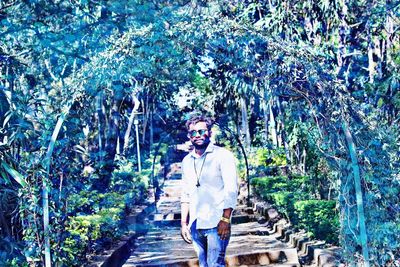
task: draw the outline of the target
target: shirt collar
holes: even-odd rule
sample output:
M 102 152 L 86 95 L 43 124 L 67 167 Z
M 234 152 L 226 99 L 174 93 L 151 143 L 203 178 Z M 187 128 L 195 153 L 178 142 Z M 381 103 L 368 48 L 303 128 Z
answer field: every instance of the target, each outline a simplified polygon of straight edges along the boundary
M 210 140 L 210 142 L 205 151 L 203 154 L 204 156 L 206 153 L 210 153 L 213 152 L 215 146 Z M 194 148 L 190 153 L 191 156 L 195 158 L 198 158 L 202 156 L 199 156 L 198 153 L 197 155 Z

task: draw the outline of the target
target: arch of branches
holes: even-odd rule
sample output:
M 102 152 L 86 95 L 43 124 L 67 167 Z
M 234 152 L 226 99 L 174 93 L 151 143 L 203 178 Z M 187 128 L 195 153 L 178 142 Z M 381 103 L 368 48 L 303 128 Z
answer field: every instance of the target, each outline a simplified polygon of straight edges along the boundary
M 23 239 L 37 250 L 25 253 L 41 258 L 41 251 L 45 249 L 46 265 L 50 267 L 51 243 L 58 238 L 55 229 L 63 229 L 63 195 L 75 190 L 74 181 L 79 180 L 82 166 L 89 162 L 98 169 L 99 179 L 92 180 L 94 190 L 107 191 L 116 154 L 130 155 L 129 145 L 134 118 L 142 117 L 141 142 L 151 153 L 154 143 L 163 136 L 156 128 L 166 128 L 177 122 L 187 110 L 180 110 L 176 102 L 178 96 L 192 97 L 192 109 L 202 108 L 213 113 L 218 118 L 225 117 L 242 137 L 244 146 L 249 149 L 258 131 L 266 135 L 262 142 L 288 146 L 290 131 L 301 125 L 314 141 L 319 152 L 329 163 L 338 183 L 341 229 L 340 234 L 348 262 L 380 265 L 392 262 L 399 254 L 399 147 L 399 86 L 397 57 L 399 36 L 395 29 L 398 6 L 381 1 L 375 5 L 366 6 L 361 3 L 349 4 L 339 0 L 330 5 L 314 5 L 309 0 L 288 10 L 284 1 L 166 1 L 162 4 L 152 1 L 133 1 L 128 5 L 120 5 L 118 0 L 103 4 L 84 0 L 79 4 L 46 1 L 42 3 L 6 2 L 0 10 L 8 18 L 1 21 L 3 28 L 0 51 L 1 82 L 0 101 L 1 142 L 0 146 L 2 189 L 20 207 L 18 227 L 26 232 L 24 237 L 5 230 L 0 233 Z M 134 112 L 137 98 L 141 101 L 140 114 Z M 258 122 L 257 129 L 250 127 L 252 118 Z M 63 183 L 63 176 L 70 178 L 68 186 Z M 10 229 L 1 217 L 4 229 Z M 43 222 L 37 219 L 43 214 Z M 360 16 L 367 11 L 368 17 Z
M 243 121 L 243 110 L 248 108 L 246 102 L 257 96 L 260 102 L 261 117 L 269 117 L 275 112 L 276 120 L 284 120 L 284 116 L 291 114 L 290 120 L 309 123 L 314 130 L 314 137 L 322 154 L 329 163 L 339 182 L 339 203 L 341 219 L 341 238 L 346 250 L 345 258 L 355 260 L 359 256 L 367 267 L 370 257 L 379 258 L 378 251 L 389 250 L 388 244 L 379 242 L 379 233 L 384 226 L 380 222 L 384 221 L 391 227 L 398 213 L 393 207 L 398 200 L 398 196 L 393 188 L 397 188 L 399 181 L 394 178 L 396 174 L 394 167 L 396 155 L 395 137 L 387 134 L 396 132 L 395 124 L 377 122 L 383 120 L 382 114 L 373 111 L 373 107 L 362 98 L 355 97 L 342 79 L 329 70 L 326 62 L 332 59 L 316 55 L 306 47 L 291 47 L 283 41 L 261 39 L 266 47 L 263 62 L 252 62 L 260 66 L 249 73 L 247 63 L 237 62 L 245 67 L 226 70 L 226 62 L 217 62 L 219 65 L 205 71 L 204 75 L 209 79 L 211 86 L 217 89 L 213 94 L 206 91 L 203 95 L 206 99 L 213 98 L 213 111 L 217 117 L 225 113 L 241 111 L 237 116 Z M 210 56 L 207 50 L 202 50 L 203 55 Z M 381 197 L 384 191 L 392 193 Z M 257 77 L 257 71 L 265 73 Z M 395 239 L 395 232 L 389 239 Z M 198 105 L 203 105 L 200 97 Z M 375 247 L 372 251 L 368 247 Z M 62 115 L 59 120 L 64 120 Z

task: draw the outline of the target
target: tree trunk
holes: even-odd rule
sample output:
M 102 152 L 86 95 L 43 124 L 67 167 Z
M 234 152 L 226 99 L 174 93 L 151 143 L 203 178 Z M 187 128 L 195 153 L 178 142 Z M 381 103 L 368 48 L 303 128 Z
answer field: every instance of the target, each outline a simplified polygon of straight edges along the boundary
M 130 135 L 136 114 L 137 111 L 140 105 L 140 102 L 137 97 L 133 94 L 132 93 L 132 97 L 134 105 L 134 106 L 131 112 L 128 123 L 127 129 L 124 136 L 124 140 L 123 155 L 127 156 L 126 155 L 129 147 L 129 143 Z
M 281 120 L 281 129 L 280 131 L 281 135 L 281 139 L 284 146 L 285 153 L 287 164 L 291 163 L 290 162 L 290 154 L 288 142 L 287 142 L 284 119 L 284 111 L 281 103 L 279 97 L 277 99 L 277 105 Z
M 104 134 L 105 118 L 103 100 L 103 92 L 99 92 L 96 98 L 96 112 L 97 116 L 96 117 L 97 121 L 98 135 L 98 151 L 100 165 L 103 160 L 103 152 L 104 142 L 103 138 Z
M 355 199 L 356 199 L 358 223 L 355 225 L 356 229 L 359 225 L 359 238 L 364 260 L 364 266 L 369 267 L 369 255 L 367 243 L 367 238 L 362 194 L 360 173 L 354 141 L 349 129 L 347 122 L 343 121 L 342 125 L 351 160 L 352 174 L 354 181 Z M 344 57 L 346 50 L 346 39 L 352 37 L 348 36 L 348 27 L 346 19 L 348 16 L 347 12 L 348 8 L 347 3 L 343 0 L 342 19 L 341 26 L 339 30 L 339 44 L 337 57 L 338 61 L 338 77 L 344 80 L 347 87 L 349 86 L 349 75 L 346 74 L 349 57 Z M 354 217 L 350 204 L 345 202 L 341 216 L 345 220 L 341 222 L 343 228 L 346 227 L 350 219 Z M 342 230 L 345 250 L 349 246 L 350 251 L 356 249 L 353 244 L 345 242 L 349 239 L 355 238 L 344 230 Z M 373 40 L 368 40 L 369 42 L 368 52 L 369 66 L 369 76 L 370 80 L 373 80 L 373 72 L 372 68 L 373 64 L 372 60 L 371 41 Z M 353 192 L 343 187 L 347 183 L 342 183 L 343 185 L 340 191 L 340 195 L 352 197 Z M 352 259 L 346 259 L 354 264 L 354 255 L 348 255 L 352 257 Z M 343 172 L 347 172 L 346 168 Z M 353 225 L 348 226 L 352 227 Z
M 142 107 L 143 111 L 143 115 L 142 132 L 142 139 L 141 143 L 144 144 L 146 140 L 146 134 L 149 121 L 149 110 L 150 112 L 149 103 L 149 97 L 150 96 L 146 95 L 146 101 L 145 105 L 144 102 Z
M 342 126 L 345 136 L 348 147 L 350 157 L 352 166 L 354 182 L 356 196 L 357 208 L 358 223 L 359 229 L 359 237 L 361 244 L 364 263 L 364 267 L 369 267 L 369 251 L 367 241 L 367 235 L 365 219 L 364 210 L 363 195 L 361 183 L 360 170 L 358 162 L 357 153 L 353 138 L 350 132 L 347 122 L 344 121 Z
M 119 135 L 117 137 L 116 153 L 116 155 L 121 155 L 122 153 L 123 143 L 123 139 L 121 135 L 121 131 L 119 131 Z
M 269 127 L 271 135 L 273 145 L 276 147 L 278 147 L 278 137 L 276 127 L 276 122 L 272 106 L 273 105 L 273 101 L 271 98 L 269 105 L 269 113 L 270 117 L 269 121 L 270 123 Z
M 264 127 L 264 132 L 265 140 L 269 140 L 269 126 L 268 128 L 269 122 L 269 106 L 267 101 L 263 100 L 263 109 Z
M 386 16 L 385 29 L 387 33 L 385 55 L 385 66 L 388 66 L 388 63 L 391 63 L 392 61 L 391 53 L 392 49 L 392 44 L 394 31 L 393 18 L 394 17 L 393 12 L 391 9 L 387 14 Z
M 304 147 L 303 149 L 302 160 L 302 174 L 305 175 L 306 173 L 306 163 L 307 155 L 307 151 Z
M 375 65 L 376 65 L 373 59 L 375 44 L 374 46 L 374 41 L 372 36 L 371 33 L 370 27 L 368 25 L 368 66 L 369 78 L 369 82 L 372 83 L 374 82 L 375 69 Z
M 150 110 L 149 127 L 149 137 L 150 141 L 148 142 L 150 142 L 149 151 L 152 151 L 153 146 L 154 142 L 154 137 L 153 120 L 154 104 L 152 104 L 152 106 Z
M 346 58 L 344 56 L 346 52 L 346 43 L 348 28 L 349 28 L 345 19 L 347 15 L 347 10 L 348 10 L 345 3 L 343 3 L 341 24 L 338 31 L 339 35 L 339 42 L 337 52 L 337 62 L 338 70 L 337 72 L 339 77 L 344 79 L 347 86 L 349 83 L 348 76 L 346 73 L 346 67 L 347 62 Z
M 251 140 L 250 135 L 248 117 L 247 110 L 247 106 L 246 99 L 242 96 L 240 100 L 241 102 L 241 109 L 242 133 L 244 134 L 245 138 L 245 143 L 246 149 L 249 149 L 251 144 Z
M 119 108 L 121 106 L 121 102 L 123 98 L 122 89 L 116 85 L 112 96 L 110 109 L 108 113 L 108 119 L 105 115 L 105 108 L 103 104 L 102 97 L 98 99 L 98 108 L 97 106 L 99 120 L 98 125 L 99 129 L 99 141 L 103 148 L 104 149 L 99 150 L 100 154 L 99 167 L 99 178 L 92 185 L 94 190 L 98 190 L 100 192 L 106 192 L 110 184 L 112 172 L 115 168 L 114 163 L 116 153 L 117 143 L 119 135 L 119 123 L 120 119 Z M 100 135 L 104 130 L 103 129 L 106 129 L 103 139 Z
M 114 163 L 116 152 L 118 136 L 119 136 L 119 125 L 120 115 L 118 109 L 120 105 L 120 100 L 116 99 L 113 99 L 112 108 L 111 106 L 109 121 L 108 119 L 107 131 L 105 137 L 104 153 L 103 164 L 101 165 L 101 169 L 99 173 L 99 178 L 98 183 L 95 183 L 94 188 L 100 192 L 105 192 L 107 191 L 111 181 L 111 176 L 113 171 L 115 167 Z

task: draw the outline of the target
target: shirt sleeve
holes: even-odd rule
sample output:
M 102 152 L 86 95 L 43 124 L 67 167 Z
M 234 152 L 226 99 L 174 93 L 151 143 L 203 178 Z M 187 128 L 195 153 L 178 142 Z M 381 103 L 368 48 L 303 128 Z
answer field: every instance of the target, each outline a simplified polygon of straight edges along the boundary
M 238 189 L 238 177 L 236 167 L 235 159 L 233 155 L 230 151 L 226 151 L 225 155 L 221 159 L 221 173 L 224 185 L 224 209 L 230 208 L 234 209 L 237 203 Z
M 181 197 L 180 199 L 181 203 L 189 203 L 189 193 L 188 188 L 189 188 L 188 184 L 187 173 L 187 164 L 184 163 L 188 161 L 184 159 L 182 162 L 182 171 L 181 190 Z

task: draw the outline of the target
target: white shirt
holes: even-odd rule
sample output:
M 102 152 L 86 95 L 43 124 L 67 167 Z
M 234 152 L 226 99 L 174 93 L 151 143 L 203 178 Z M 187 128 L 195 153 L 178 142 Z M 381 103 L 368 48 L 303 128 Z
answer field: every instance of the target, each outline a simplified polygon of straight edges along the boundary
M 200 157 L 194 150 L 185 157 L 182 162 L 182 187 L 181 202 L 189 203 L 189 217 L 190 215 L 189 228 L 195 219 L 197 219 L 197 229 L 209 229 L 217 226 L 223 213 L 223 209 L 230 208 L 234 209 L 236 206 L 238 191 L 238 179 L 234 155 L 226 149 L 210 143 L 204 153 Z M 198 178 L 200 186 L 196 187 Z

